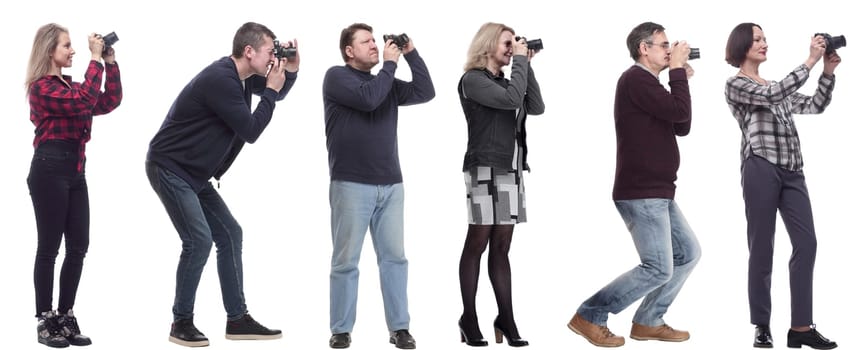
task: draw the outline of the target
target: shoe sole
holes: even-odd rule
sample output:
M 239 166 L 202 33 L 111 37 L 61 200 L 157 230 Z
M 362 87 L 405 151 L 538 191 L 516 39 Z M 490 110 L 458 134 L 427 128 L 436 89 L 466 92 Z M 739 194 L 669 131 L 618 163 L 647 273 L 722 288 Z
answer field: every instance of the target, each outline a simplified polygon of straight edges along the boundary
M 282 337 L 282 333 L 278 333 L 280 334 L 270 335 L 248 334 L 226 334 L 224 338 L 231 340 L 270 340 L 279 339 Z
M 390 339 L 390 344 L 393 344 L 397 347 L 395 348 L 404 349 L 416 349 L 416 348 L 415 344 L 409 345 L 402 347 L 397 345 L 396 341 L 394 339 Z
M 624 345 L 622 344 L 612 344 L 598 343 L 594 341 L 577 329 L 571 324 L 568 324 L 568 328 L 585 339 L 592 344 L 599 347 L 619 347 Z
M 44 342 L 38 339 L 38 342 L 48 347 L 55 348 L 65 348 L 70 346 L 70 344 L 69 343 L 63 344 L 65 343 L 57 344 L 51 344 L 47 342 Z
M 670 338 L 648 337 L 642 337 L 638 336 L 630 335 L 630 338 L 636 340 L 642 341 L 653 340 L 669 342 L 683 342 L 689 340 L 689 335 L 688 337 L 683 339 L 675 338 Z
M 202 347 L 210 345 L 208 340 L 200 341 L 187 341 L 177 338 L 170 336 L 169 341 L 176 344 L 189 347 Z

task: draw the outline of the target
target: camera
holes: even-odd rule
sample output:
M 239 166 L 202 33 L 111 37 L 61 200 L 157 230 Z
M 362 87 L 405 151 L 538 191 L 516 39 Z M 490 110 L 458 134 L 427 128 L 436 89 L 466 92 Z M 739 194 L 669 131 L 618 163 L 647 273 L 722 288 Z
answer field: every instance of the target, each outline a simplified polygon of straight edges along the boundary
M 842 47 L 846 47 L 846 40 L 843 35 L 837 36 L 832 36 L 826 33 L 816 33 L 815 36 L 822 36 L 826 42 L 826 48 L 825 53 L 828 54 Z
M 112 32 L 103 36 L 102 36 L 104 43 L 103 53 L 107 52 L 109 48 L 119 40 L 118 36 L 114 33 L 116 32 Z
M 283 58 L 292 59 L 296 56 L 297 50 L 292 43 L 289 43 L 289 47 L 282 46 L 278 39 L 273 39 L 274 46 L 273 53 L 275 58 L 279 60 Z
M 403 33 L 399 35 L 391 34 L 387 34 L 383 36 L 384 42 L 388 41 L 390 39 L 395 43 L 398 48 L 403 50 L 405 45 L 410 41 L 409 37 L 404 33 Z
M 538 52 L 543 49 L 543 44 L 541 39 L 532 39 L 528 40 L 528 39 L 524 37 L 516 36 L 516 40 L 517 42 L 521 40 L 521 39 L 525 39 L 527 44 L 528 49 L 534 51 L 534 52 Z
M 700 57 L 700 52 L 699 48 L 690 48 L 690 51 L 688 56 L 688 60 L 699 59 Z

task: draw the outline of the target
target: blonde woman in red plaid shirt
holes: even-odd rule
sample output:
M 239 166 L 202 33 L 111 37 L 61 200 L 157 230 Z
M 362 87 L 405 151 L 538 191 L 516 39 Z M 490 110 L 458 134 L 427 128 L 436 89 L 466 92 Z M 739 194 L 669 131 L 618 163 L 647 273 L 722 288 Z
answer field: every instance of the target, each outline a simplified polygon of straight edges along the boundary
M 76 52 L 72 47 L 68 30 L 60 25 L 52 23 L 40 27 L 35 36 L 28 66 L 25 87 L 31 110 L 30 119 L 35 126 L 34 153 L 27 181 L 35 212 L 38 240 L 34 276 L 38 342 L 51 347 L 65 347 L 69 345 L 90 345 L 92 340 L 82 335 L 72 310 L 89 241 L 89 203 L 85 172 L 85 144 L 90 138 L 93 115 L 108 114 L 120 104 L 122 97 L 120 75 L 113 48 L 106 48 L 102 36 L 93 33 L 88 36 L 90 60 L 82 82 L 73 82 L 70 76 L 62 74 L 62 68 L 72 67 L 72 59 Z M 59 278 L 59 302 L 57 310 L 53 310 L 52 303 L 55 260 L 62 240 L 65 241 L 65 254 Z M 105 91 L 101 91 L 102 83 L 105 72 Z

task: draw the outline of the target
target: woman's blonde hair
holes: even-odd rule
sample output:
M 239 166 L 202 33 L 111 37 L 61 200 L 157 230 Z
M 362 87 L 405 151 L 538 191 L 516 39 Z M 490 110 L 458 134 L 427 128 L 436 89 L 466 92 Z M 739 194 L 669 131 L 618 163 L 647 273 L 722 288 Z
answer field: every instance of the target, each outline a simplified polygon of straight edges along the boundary
M 487 67 L 489 55 L 497 49 L 499 37 L 503 31 L 508 31 L 514 35 L 515 31 L 511 28 L 503 24 L 499 23 L 488 22 L 482 25 L 474 37 L 468 50 L 467 56 L 467 60 L 464 66 L 464 72 L 468 71 L 472 69 L 483 68 Z
M 29 94 L 30 87 L 36 81 L 49 73 L 51 68 L 51 58 L 59 42 L 60 33 L 69 33 L 66 28 L 55 23 L 49 23 L 39 28 L 35 35 L 26 74 L 25 87 L 26 94 Z

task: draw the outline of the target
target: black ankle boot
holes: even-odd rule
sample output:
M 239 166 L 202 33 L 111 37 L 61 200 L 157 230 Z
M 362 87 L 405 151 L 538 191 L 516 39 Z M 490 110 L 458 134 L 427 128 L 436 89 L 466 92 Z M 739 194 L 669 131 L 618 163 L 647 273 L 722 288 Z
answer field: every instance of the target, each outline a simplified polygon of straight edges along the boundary
M 790 348 L 800 348 L 802 344 L 815 349 L 833 349 L 837 347 L 836 342 L 831 341 L 823 336 L 816 330 L 815 325 L 812 325 L 810 331 L 800 332 L 791 329 L 788 331 L 787 340 L 787 346 Z
M 37 333 L 38 342 L 49 347 L 60 348 L 68 347 L 70 345 L 68 341 L 61 333 L 61 329 L 58 325 L 56 314 L 52 311 L 43 312 L 38 318 Z
M 61 329 L 61 334 L 66 338 L 70 345 L 79 346 L 84 346 L 91 345 L 92 341 L 89 337 L 82 335 L 76 318 L 71 309 L 65 314 L 63 314 L 58 317 L 58 324 Z
M 506 336 L 508 345 L 514 347 L 520 347 L 529 345 L 528 341 L 521 339 L 518 333 L 517 328 L 514 321 L 507 323 L 502 321 L 498 314 L 494 322 L 495 340 L 497 344 L 502 343 L 503 337 Z M 513 327 L 507 327 L 510 323 Z
M 458 323 L 461 338 L 461 342 L 465 343 L 469 346 L 476 347 L 487 346 L 488 342 L 484 339 L 478 326 L 478 322 L 474 322 L 470 324 L 472 322 L 466 322 L 463 314 Z

